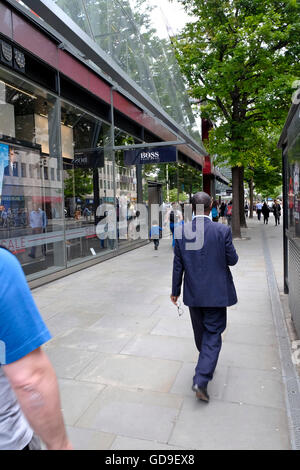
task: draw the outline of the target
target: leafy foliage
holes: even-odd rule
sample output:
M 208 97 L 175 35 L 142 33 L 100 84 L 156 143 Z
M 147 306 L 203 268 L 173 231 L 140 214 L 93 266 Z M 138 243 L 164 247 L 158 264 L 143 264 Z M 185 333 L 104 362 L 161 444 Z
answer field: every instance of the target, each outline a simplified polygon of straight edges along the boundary
M 190 95 L 200 103 L 202 116 L 211 119 L 216 125 L 210 136 L 209 150 L 220 161 L 228 161 L 232 167 L 254 165 L 252 147 L 258 144 L 256 140 L 259 133 L 264 134 L 266 140 L 270 137 L 268 133 L 273 126 L 280 128 L 283 124 L 290 106 L 293 89 L 292 84 L 299 77 L 300 71 L 299 61 L 300 53 L 300 24 L 299 19 L 300 7 L 298 2 L 289 0 L 179 0 L 196 19 L 187 25 L 180 36 L 174 39 L 177 57 L 189 88 Z M 266 160 L 258 159 L 258 166 L 263 165 Z
M 86 170 L 78 168 L 79 169 L 73 169 L 67 170 L 68 176 L 64 181 L 64 193 L 66 198 L 76 197 L 77 198 L 84 199 L 88 195 L 93 193 L 93 180 L 92 175 L 90 170 Z

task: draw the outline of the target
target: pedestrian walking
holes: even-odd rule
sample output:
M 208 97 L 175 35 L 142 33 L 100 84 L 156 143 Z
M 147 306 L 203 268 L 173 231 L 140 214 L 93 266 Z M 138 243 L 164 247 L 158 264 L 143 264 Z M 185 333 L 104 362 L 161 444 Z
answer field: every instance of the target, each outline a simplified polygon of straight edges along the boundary
M 208 382 L 212 380 L 217 363 L 222 344 L 221 334 L 226 328 L 227 307 L 233 305 L 238 301 L 233 280 L 229 267 L 237 263 L 238 257 L 232 242 L 231 229 L 225 225 L 213 223 L 209 217 L 211 206 L 210 196 L 202 191 L 193 195 L 192 204 L 194 219 L 181 230 L 181 237 L 175 237 L 171 301 L 176 305 L 181 292 L 182 279 L 184 275 L 183 303 L 189 307 L 196 346 L 199 352 L 192 388 L 198 399 L 208 402 L 209 398 L 207 390 Z M 197 215 L 199 205 L 204 205 L 204 215 Z M 191 249 L 191 234 L 194 234 L 195 246 Z M 199 238 L 203 240 L 203 245 L 198 246 Z
M 224 225 L 225 221 L 225 213 L 227 209 L 227 205 L 226 205 L 223 200 L 220 207 L 220 215 L 221 221 Z
M 182 212 L 176 204 L 177 203 L 173 202 L 171 208 L 172 209 L 168 211 L 166 215 L 166 223 L 169 222 L 169 227 L 172 234 L 172 246 L 173 248 L 175 243 L 174 240 L 174 234 L 175 226 L 179 223 L 181 223 L 183 219 Z
M 150 240 L 152 240 L 154 244 L 154 249 L 158 251 L 160 234 L 162 232 L 162 228 L 161 228 L 156 220 L 154 220 L 151 226 L 150 232 L 149 235 Z
M 226 215 L 228 226 L 231 226 L 232 222 L 232 202 L 231 200 L 227 206 Z
M 247 219 L 248 217 L 249 207 L 247 201 L 244 207 L 245 215 Z
M 264 219 L 264 224 L 268 224 L 268 222 L 270 210 L 266 202 L 265 201 L 262 207 L 262 212 Z
M 0 350 L 0 450 L 39 450 L 41 446 L 39 438 L 44 442 L 48 450 L 71 450 L 72 446 L 67 436 L 60 405 L 59 391 L 55 373 L 49 360 L 41 347 L 51 336 L 38 311 L 33 299 L 21 266 L 16 257 L 7 250 L 0 248 Z
M 219 220 L 218 204 L 217 201 L 213 201 L 212 207 L 211 211 L 212 219 L 214 222 L 218 222 Z
M 274 200 L 274 203 L 272 207 L 275 220 L 275 226 L 280 225 L 281 209 L 281 207 L 277 200 Z
M 257 217 L 260 222 L 261 219 L 262 207 L 262 203 L 260 202 L 256 204 L 256 207 Z
M 86 222 L 88 222 L 90 220 L 91 212 L 87 206 L 86 206 L 83 211 L 83 215 Z

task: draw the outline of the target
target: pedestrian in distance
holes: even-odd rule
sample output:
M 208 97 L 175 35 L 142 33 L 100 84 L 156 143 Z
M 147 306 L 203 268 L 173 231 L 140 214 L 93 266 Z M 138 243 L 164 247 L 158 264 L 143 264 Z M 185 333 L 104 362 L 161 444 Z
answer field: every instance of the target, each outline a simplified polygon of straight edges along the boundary
M 264 224 L 268 224 L 268 222 L 270 210 L 266 202 L 265 201 L 262 207 L 262 212 L 264 219 Z
M 226 205 L 223 200 L 220 207 L 220 215 L 221 221 L 224 225 L 225 221 L 225 213 L 227 209 L 227 205 Z
M 176 305 L 181 292 L 182 279 L 184 274 L 183 303 L 189 307 L 196 346 L 199 352 L 192 388 L 198 399 L 208 402 L 209 398 L 207 390 L 208 383 L 212 380 L 217 363 L 222 344 L 222 334 L 226 327 L 227 307 L 233 305 L 238 301 L 232 276 L 228 267 L 237 264 L 238 256 L 232 242 L 232 236 L 231 229 L 225 225 L 213 223 L 209 217 L 211 206 L 210 196 L 202 191 L 194 195 L 192 199 L 192 205 L 194 217 L 187 227 L 182 228 L 181 236 L 175 237 L 171 301 Z M 190 248 L 192 233 L 196 234 L 194 250 Z M 204 215 L 198 215 L 198 205 L 204 205 Z M 197 243 L 197 237 L 203 236 L 203 245 Z
M 157 250 L 158 250 L 159 244 L 160 235 L 162 231 L 162 228 L 161 228 L 156 220 L 154 220 L 151 226 L 151 227 L 149 235 L 150 240 L 152 240 L 154 244 L 154 249 Z
M 275 226 L 280 225 L 281 209 L 281 207 L 277 200 L 274 200 L 274 202 L 272 208 L 275 220 Z
M 232 222 L 232 202 L 231 200 L 227 206 L 227 209 L 225 213 L 226 215 L 228 227 L 229 225 L 231 228 Z
M 48 358 L 40 347 L 52 337 L 51 336 L 38 311 L 25 278 L 22 268 L 15 256 L 4 248 L 0 248 L 0 367 L 0 450 L 41 450 L 40 438 L 49 450 L 72 450 L 72 446 L 67 436 L 61 408 L 58 385 L 56 375 Z
M 249 207 L 247 201 L 244 207 L 245 215 L 246 218 L 248 218 Z
M 218 204 L 217 201 L 213 201 L 211 212 L 212 217 L 212 221 L 214 222 L 218 222 L 219 220 Z
M 258 202 L 256 206 L 257 217 L 260 222 L 261 219 L 262 207 L 262 203 L 260 202 Z

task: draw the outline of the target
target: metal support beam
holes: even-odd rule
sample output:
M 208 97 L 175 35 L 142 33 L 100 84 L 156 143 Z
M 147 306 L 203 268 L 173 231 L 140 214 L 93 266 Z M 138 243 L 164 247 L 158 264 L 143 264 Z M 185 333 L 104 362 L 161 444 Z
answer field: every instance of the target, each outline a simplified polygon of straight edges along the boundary
M 115 151 L 120 150 L 132 150 L 142 148 L 152 148 L 157 147 L 172 146 L 184 144 L 187 142 L 183 141 L 171 141 L 167 142 L 163 142 L 147 143 L 127 145 L 117 146 L 113 146 L 113 150 Z
M 76 153 L 91 152 L 103 150 L 113 152 L 123 150 L 132 150 L 142 148 L 152 148 L 159 147 L 172 146 L 181 145 L 185 143 L 185 141 L 171 141 L 165 142 L 166 141 L 162 142 L 148 143 L 136 144 L 132 144 L 124 145 L 120 146 L 108 145 L 104 147 L 99 147 L 82 149 L 78 149 Z M 111 141 L 115 142 L 113 141 L 114 137 L 111 131 Z M 113 130 L 114 128 L 114 120 L 112 123 L 111 129 Z

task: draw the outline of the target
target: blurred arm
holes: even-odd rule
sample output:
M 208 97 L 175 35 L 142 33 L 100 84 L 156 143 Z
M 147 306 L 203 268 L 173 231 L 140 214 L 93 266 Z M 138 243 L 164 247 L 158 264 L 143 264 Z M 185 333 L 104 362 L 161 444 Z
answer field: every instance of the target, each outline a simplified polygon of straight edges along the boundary
M 41 348 L 40 347 L 18 360 L 7 365 L 3 366 L 3 370 L 9 381 L 16 395 L 23 412 L 32 428 L 46 445 L 48 450 L 71 450 L 72 446 L 67 437 L 61 409 L 58 385 L 55 372 L 48 358 Z

